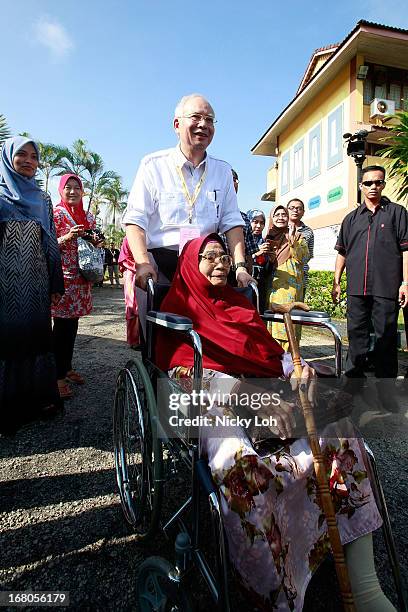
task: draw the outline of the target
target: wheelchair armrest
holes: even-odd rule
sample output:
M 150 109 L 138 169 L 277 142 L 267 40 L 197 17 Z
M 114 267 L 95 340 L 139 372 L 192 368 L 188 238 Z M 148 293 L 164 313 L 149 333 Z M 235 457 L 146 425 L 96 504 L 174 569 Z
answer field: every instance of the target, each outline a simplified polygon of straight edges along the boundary
M 155 311 L 148 311 L 146 319 L 151 323 L 165 327 L 169 329 L 180 331 L 188 331 L 193 329 L 193 325 L 191 320 L 189 318 L 171 313 Z
M 299 309 L 291 309 L 291 317 L 294 322 L 299 322 L 321 324 L 327 323 L 331 321 L 330 315 L 323 311 L 306 311 Z M 275 320 L 276 321 L 283 321 L 283 315 L 269 310 L 263 312 L 262 318 L 267 321 Z

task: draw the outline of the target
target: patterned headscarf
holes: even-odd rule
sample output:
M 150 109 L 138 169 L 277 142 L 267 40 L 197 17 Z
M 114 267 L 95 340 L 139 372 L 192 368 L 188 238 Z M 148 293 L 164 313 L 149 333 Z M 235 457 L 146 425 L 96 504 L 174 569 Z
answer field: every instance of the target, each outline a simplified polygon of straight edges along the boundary
M 33 220 L 39 223 L 44 231 L 43 242 L 46 247 L 51 232 L 49 210 L 46 194 L 38 186 L 34 178 L 28 178 L 17 173 L 13 166 L 13 158 L 20 149 L 28 143 L 32 144 L 39 158 L 39 152 L 37 144 L 31 139 L 20 136 L 5 139 L 0 156 L 0 222 L 15 220 L 22 221 Z
M 266 223 L 266 219 L 265 214 L 262 210 L 256 209 L 249 209 L 246 214 L 251 222 L 255 217 L 261 216 L 263 218 L 264 222 L 265 223 Z
M 263 211 L 259 209 L 251 209 L 246 212 L 248 218 L 250 222 L 256 217 L 262 217 L 265 225 L 266 219 L 265 215 Z M 258 235 L 253 234 L 253 238 L 258 248 L 260 247 L 260 246 L 264 241 L 262 234 L 262 233 Z M 251 230 L 252 232 L 252 227 Z

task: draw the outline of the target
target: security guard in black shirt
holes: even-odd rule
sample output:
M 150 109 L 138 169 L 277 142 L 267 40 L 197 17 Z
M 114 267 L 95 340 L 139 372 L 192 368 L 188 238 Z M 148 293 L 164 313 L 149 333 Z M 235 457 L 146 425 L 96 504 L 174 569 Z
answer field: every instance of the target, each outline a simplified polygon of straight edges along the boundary
M 408 302 L 408 214 L 405 208 L 381 196 L 385 183 L 385 169 L 380 166 L 368 166 L 363 170 L 360 188 L 364 197 L 363 203 L 344 218 L 335 248 L 338 252 L 336 263 L 332 294 L 333 301 L 337 303 L 340 298 L 340 280 L 345 267 L 347 271 L 347 329 L 349 345 L 346 367 L 346 376 L 353 378 L 364 378 L 364 366 L 369 347 L 370 320 L 374 328 L 375 336 L 374 359 L 375 377 L 380 378 L 396 378 L 398 370 L 397 349 L 397 324 L 399 307 L 404 307 Z

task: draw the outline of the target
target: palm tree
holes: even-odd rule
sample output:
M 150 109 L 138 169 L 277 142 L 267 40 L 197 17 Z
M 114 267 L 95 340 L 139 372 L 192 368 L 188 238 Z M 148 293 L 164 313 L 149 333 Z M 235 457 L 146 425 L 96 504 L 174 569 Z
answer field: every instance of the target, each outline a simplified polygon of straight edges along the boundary
M 49 143 L 38 143 L 40 154 L 40 168 L 45 180 L 44 189 L 47 193 L 49 180 L 55 170 L 61 168 L 61 163 L 65 156 L 67 151 L 66 147 L 63 147 Z
M 99 193 L 103 192 L 104 188 L 109 186 L 113 180 L 120 180 L 119 175 L 113 171 L 104 171 L 104 166 L 102 157 L 97 153 L 89 151 L 87 160 L 85 161 L 84 168 L 88 175 L 88 177 L 84 179 L 84 187 L 88 190 L 88 194 L 89 199 L 88 204 L 88 211 L 90 210 L 95 193 Z
M 67 148 L 64 149 L 64 154 L 61 160 L 60 166 L 61 170 L 58 174 L 72 173 L 77 175 L 83 179 L 83 174 L 90 156 L 90 151 L 87 150 L 86 145 L 86 141 L 78 139 L 72 145 L 71 149 Z
M 386 165 L 389 177 L 395 179 L 397 191 L 397 196 L 403 201 L 407 198 L 408 194 L 408 111 L 401 111 L 394 116 L 399 122 L 392 126 L 387 141 L 391 141 L 378 153 L 387 160 Z M 408 341 L 408 325 L 407 308 L 403 309 L 404 317 L 404 323 L 406 340 Z
M 11 133 L 7 125 L 7 123 L 6 119 L 4 115 L 0 114 L 0 145 L 9 137 L 11 136 Z
M 119 248 L 123 241 L 125 236 L 126 235 L 124 230 L 120 228 L 119 229 L 114 226 L 115 225 L 110 224 L 108 225 L 107 225 L 104 232 L 109 241 L 113 241 L 118 248 Z
M 395 179 L 397 189 L 398 199 L 405 200 L 408 196 L 408 111 L 403 111 L 396 114 L 395 117 L 399 123 L 391 127 L 390 132 L 386 139 L 389 143 L 378 154 L 385 158 L 389 178 Z
M 120 177 L 118 177 L 104 187 L 102 191 L 104 199 L 107 203 L 107 211 L 108 215 L 112 215 L 111 223 L 115 228 L 116 224 L 116 217 L 117 213 L 123 212 L 126 206 L 126 202 L 125 200 L 127 197 L 129 192 L 122 187 L 121 181 Z

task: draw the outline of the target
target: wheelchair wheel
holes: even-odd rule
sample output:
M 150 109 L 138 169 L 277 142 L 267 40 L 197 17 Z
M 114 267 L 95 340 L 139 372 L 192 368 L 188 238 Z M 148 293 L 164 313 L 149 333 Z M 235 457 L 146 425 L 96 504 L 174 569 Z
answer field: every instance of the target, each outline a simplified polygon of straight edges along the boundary
M 175 574 L 175 569 L 166 559 L 159 557 L 150 557 L 143 562 L 140 569 L 137 581 L 137 598 L 140 612 L 150 612 L 154 611 L 167 612 L 192 612 L 194 608 L 188 595 L 184 587 L 176 579 L 172 578 Z
M 155 397 L 148 373 L 143 363 L 139 358 L 128 362 L 118 376 L 115 394 L 113 424 L 116 477 L 123 511 L 127 522 L 138 535 L 140 540 L 146 540 L 154 535 L 159 522 L 162 496 L 162 444 L 157 434 L 156 405 Z

